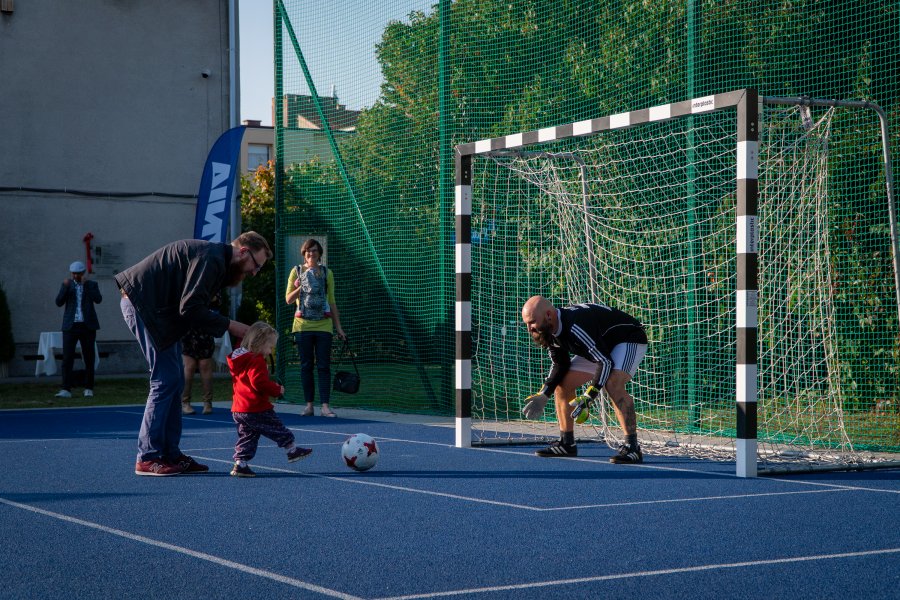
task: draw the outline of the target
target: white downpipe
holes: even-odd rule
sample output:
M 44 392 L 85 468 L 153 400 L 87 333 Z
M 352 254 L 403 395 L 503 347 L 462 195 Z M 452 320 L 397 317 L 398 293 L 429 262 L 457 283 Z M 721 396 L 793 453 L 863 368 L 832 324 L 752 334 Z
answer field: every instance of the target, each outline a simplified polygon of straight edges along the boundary
M 240 75 L 239 62 L 240 58 L 239 45 L 239 20 L 238 16 L 239 0 L 229 0 L 228 7 L 228 51 L 229 73 L 229 128 L 240 125 L 240 113 L 239 109 L 240 99 Z M 236 184 L 231 205 L 230 225 L 231 239 L 235 238 L 241 232 L 240 186 Z M 241 301 L 241 287 L 230 288 L 231 297 L 230 308 L 230 318 L 235 321 L 237 309 Z

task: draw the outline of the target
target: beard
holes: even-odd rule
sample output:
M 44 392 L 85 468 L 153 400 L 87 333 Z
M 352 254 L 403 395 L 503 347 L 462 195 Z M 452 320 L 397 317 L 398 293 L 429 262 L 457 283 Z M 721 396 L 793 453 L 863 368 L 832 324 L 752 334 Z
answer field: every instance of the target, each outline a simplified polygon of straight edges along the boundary
M 537 331 L 529 332 L 534 342 L 539 346 L 544 348 L 548 348 L 551 346 L 553 339 L 550 323 L 545 323 L 537 327 Z
M 225 285 L 228 287 L 234 287 L 240 284 L 245 278 L 247 274 L 243 270 L 239 262 L 238 264 L 229 264 L 228 266 Z

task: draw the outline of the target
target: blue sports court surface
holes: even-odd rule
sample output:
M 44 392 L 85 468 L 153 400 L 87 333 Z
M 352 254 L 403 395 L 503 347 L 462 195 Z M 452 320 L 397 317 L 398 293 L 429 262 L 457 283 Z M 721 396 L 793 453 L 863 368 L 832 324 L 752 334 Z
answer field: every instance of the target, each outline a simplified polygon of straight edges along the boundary
M 290 464 L 273 443 L 263 440 L 252 466 L 258 477 L 249 480 L 228 476 L 236 433 L 227 408 L 220 406 L 213 415 L 184 417 L 183 451 L 212 467 L 208 474 L 159 478 L 133 475 L 136 441 L 143 407 L 0 411 L 0 562 L 4 569 L 1 598 L 506 598 L 510 599 L 647 598 L 900 598 L 900 470 L 736 479 L 733 465 L 647 455 L 645 465 L 614 465 L 607 462 L 613 451 L 601 445 L 581 445 L 578 459 L 538 459 L 530 447 L 457 449 L 450 421 L 343 410 L 339 419 L 299 416 L 294 406 L 276 407 L 301 444 L 315 449 L 310 459 Z M 377 438 L 382 454 L 374 470 L 358 474 L 343 466 L 339 446 L 348 435 L 361 431 Z

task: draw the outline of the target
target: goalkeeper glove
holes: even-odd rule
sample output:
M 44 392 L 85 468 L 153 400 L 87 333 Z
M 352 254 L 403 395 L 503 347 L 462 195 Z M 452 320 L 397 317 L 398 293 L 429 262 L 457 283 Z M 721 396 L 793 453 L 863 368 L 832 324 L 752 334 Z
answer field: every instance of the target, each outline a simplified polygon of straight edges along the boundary
M 525 405 L 522 412 L 526 419 L 536 419 L 542 416 L 546 405 L 549 401 L 549 397 L 545 393 L 541 392 L 527 397 Z
M 570 416 L 579 424 L 586 422 L 589 417 L 589 410 L 590 406 L 595 400 L 600 391 L 593 386 L 589 386 L 585 395 L 578 396 L 569 403 L 574 409 Z

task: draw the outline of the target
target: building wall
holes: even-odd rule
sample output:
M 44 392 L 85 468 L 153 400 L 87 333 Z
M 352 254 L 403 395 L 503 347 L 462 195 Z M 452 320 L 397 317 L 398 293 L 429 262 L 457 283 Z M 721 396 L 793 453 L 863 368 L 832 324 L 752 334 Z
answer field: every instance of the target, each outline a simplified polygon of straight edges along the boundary
M 245 175 L 249 172 L 248 159 L 248 146 L 252 144 L 269 147 L 270 160 L 274 160 L 274 127 L 260 126 L 258 121 L 252 122 L 245 121 L 244 123 L 247 127 L 242 140 L 241 155 L 241 174 Z
M 318 156 L 323 162 L 334 162 L 334 156 L 327 135 L 324 130 L 314 129 L 291 129 L 284 131 L 284 149 L 285 153 L 284 162 L 286 167 L 292 164 L 307 161 Z M 334 131 L 333 136 L 339 142 L 342 137 L 355 134 L 354 132 Z
M 295 128 L 284 131 L 284 144 L 286 152 L 285 163 L 286 167 L 296 163 L 305 162 L 317 157 L 324 162 L 332 162 L 334 158 L 329 141 L 326 134 L 323 130 L 312 128 Z M 246 176 L 250 171 L 248 164 L 248 144 L 269 145 L 271 160 L 274 160 L 274 128 L 245 123 L 247 127 L 242 141 L 241 154 L 241 173 Z M 339 142 L 344 136 L 355 135 L 355 131 L 333 131 L 335 137 Z
M 17 354 L 9 369 L 11 375 L 34 374 L 34 364 L 21 358 L 35 351 L 40 332 L 59 330 L 63 311 L 53 301 L 71 262 L 86 258 L 84 236 L 93 233 L 92 246 L 108 249 L 94 275 L 105 298 L 98 311 L 102 329 L 97 334 L 101 351 L 121 347 L 123 357 L 137 348 L 119 313 L 119 297 L 111 275 L 168 242 L 192 236 L 196 196 L 207 151 L 229 125 L 228 0 L 194 0 L 187 2 L 116 0 L 29 0 L 15 3 L 14 12 L 0 14 L 0 201 L 3 207 L 0 231 L 6 242 L 0 265 L 0 278 L 9 298 Z M 119 357 L 102 363 L 100 372 L 146 370 L 146 365 Z M 33 190 L 73 190 L 79 193 L 58 193 Z M 138 194 L 133 197 L 119 197 L 115 194 Z

